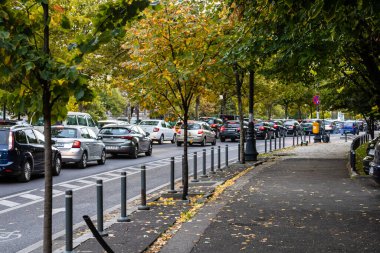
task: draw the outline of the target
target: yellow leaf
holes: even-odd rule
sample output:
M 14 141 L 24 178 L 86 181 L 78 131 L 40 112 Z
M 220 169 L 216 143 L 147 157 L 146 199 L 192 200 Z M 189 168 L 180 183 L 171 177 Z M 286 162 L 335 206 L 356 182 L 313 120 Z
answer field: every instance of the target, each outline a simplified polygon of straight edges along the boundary
M 5 65 L 8 65 L 10 62 L 11 57 L 10 56 L 6 56 L 4 60 Z

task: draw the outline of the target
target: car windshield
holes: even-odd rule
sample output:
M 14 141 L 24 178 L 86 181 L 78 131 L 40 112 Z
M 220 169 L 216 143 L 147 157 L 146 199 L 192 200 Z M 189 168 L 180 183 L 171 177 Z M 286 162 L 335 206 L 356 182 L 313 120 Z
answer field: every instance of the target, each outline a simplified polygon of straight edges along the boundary
M 345 121 L 344 126 L 351 127 L 353 126 L 354 122 L 346 122 Z
M 283 124 L 287 126 L 293 125 L 296 123 L 293 121 L 287 121 Z
M 0 131 L 0 143 L 1 145 L 8 144 L 8 139 L 9 135 L 7 131 Z
M 105 127 L 107 128 L 102 128 L 99 133 L 99 134 L 110 135 L 123 135 L 128 134 L 132 131 L 131 130 L 127 128 L 115 127 Z
M 188 130 L 197 130 L 201 129 L 201 128 L 200 124 L 188 124 Z
M 239 122 L 226 122 L 225 125 L 226 127 L 233 128 L 239 128 L 240 126 Z
M 78 138 L 77 130 L 72 128 L 52 128 L 52 138 Z
M 259 126 L 263 126 L 263 122 L 259 122 L 254 124 L 256 126 L 254 127 Z
M 138 124 L 141 125 L 149 125 L 153 126 L 154 124 L 154 126 L 158 124 L 158 121 L 142 121 Z

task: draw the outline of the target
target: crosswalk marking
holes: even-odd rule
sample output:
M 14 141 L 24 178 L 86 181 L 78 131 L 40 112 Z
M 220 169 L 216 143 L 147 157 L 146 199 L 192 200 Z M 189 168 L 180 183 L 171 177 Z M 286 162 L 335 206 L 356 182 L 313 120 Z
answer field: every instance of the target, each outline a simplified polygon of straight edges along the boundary
M 80 186 L 69 184 L 61 184 L 59 185 L 58 186 L 69 188 L 72 189 L 78 188 Z
M 43 197 L 31 194 L 22 194 L 24 195 L 20 195 L 20 197 L 32 200 L 39 200 L 43 198 Z
M 12 201 L 4 200 L 0 200 L 0 205 L 6 206 L 9 207 L 14 207 L 19 205 L 21 204 Z
M 89 185 L 94 184 L 96 183 L 93 181 L 80 179 L 75 181 L 78 182 Z

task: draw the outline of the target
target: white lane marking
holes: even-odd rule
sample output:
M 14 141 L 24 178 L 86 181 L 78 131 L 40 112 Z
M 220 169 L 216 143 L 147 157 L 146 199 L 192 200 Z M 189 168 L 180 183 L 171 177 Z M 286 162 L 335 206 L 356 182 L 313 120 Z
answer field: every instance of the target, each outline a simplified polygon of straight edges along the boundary
M 64 184 L 60 184 L 59 186 L 71 189 L 75 189 L 80 187 L 79 186 L 65 183 Z
M 80 179 L 75 181 L 78 182 L 85 184 L 90 185 L 92 185 L 96 183 L 96 182 L 88 180 Z
M 61 212 L 65 212 L 65 208 L 57 208 L 52 210 L 52 215 L 54 215 Z M 44 217 L 44 214 L 41 215 L 37 217 L 42 218 Z
M 130 170 L 141 171 L 141 168 L 129 167 L 124 168 L 127 170 Z
M 19 204 L 21 203 L 12 202 L 14 201 L 4 200 L 0 200 L 0 205 L 6 206 L 9 207 L 13 207 L 21 205 Z
M 115 177 L 120 177 L 121 175 L 116 173 L 110 172 L 109 172 L 105 174 L 106 176 Z
M 30 194 L 23 194 L 21 195 L 20 196 L 20 197 L 32 200 L 38 200 L 44 198 L 41 196 Z

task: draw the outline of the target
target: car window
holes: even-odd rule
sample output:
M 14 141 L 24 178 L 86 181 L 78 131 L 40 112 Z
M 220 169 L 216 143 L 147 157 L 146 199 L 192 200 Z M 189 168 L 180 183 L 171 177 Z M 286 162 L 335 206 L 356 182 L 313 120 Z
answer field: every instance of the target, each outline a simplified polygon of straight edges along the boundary
M 78 125 L 77 120 L 75 115 L 69 115 L 67 118 L 67 123 L 65 124 L 70 125 Z
M 99 134 L 110 135 L 122 135 L 129 134 L 131 131 L 131 129 L 127 128 L 111 127 L 105 127 L 107 128 L 102 128 L 99 133 Z
M 26 131 L 25 129 L 25 133 L 27 137 L 28 141 L 28 143 L 32 143 L 33 144 L 38 143 L 38 141 L 34 133 L 31 129 L 27 129 Z
M 97 137 L 95 133 L 92 129 L 88 128 L 87 130 L 90 136 L 90 138 L 96 139 Z
M 45 136 L 40 132 L 36 130 L 34 130 L 34 132 L 37 138 L 39 143 L 42 144 L 46 143 L 45 142 Z
M 88 126 L 91 127 L 95 127 L 96 125 L 91 117 L 87 116 Z
M 52 137 L 55 138 L 78 138 L 77 130 L 73 128 L 52 128 Z
M 201 129 L 201 128 L 200 124 L 189 124 L 188 126 L 188 130 L 197 130 Z
M 90 136 L 86 128 L 82 128 L 80 129 L 81 135 L 82 138 L 90 139 Z
M 21 144 L 27 144 L 27 139 L 26 135 L 24 131 L 16 131 L 15 134 L 15 138 L 16 142 L 20 143 Z M 7 132 L 4 131 L 0 131 L 5 133 Z M 6 138 L 8 138 L 7 136 Z
M 149 121 L 142 121 L 138 124 L 141 125 L 149 125 L 156 126 L 158 123 L 158 121 L 155 121 L 151 120 Z
M 136 131 L 141 134 L 145 136 L 146 134 L 146 132 L 144 130 L 137 126 L 135 126 L 135 131 Z
M 79 115 L 77 116 L 78 120 L 78 124 L 82 126 L 87 126 L 87 122 L 85 116 Z

